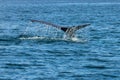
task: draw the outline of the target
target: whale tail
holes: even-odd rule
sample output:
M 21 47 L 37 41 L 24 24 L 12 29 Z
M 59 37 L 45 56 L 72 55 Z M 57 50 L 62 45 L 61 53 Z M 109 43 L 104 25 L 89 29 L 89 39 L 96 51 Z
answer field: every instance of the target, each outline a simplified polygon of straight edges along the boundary
M 85 24 L 76 26 L 68 27 L 59 26 L 45 21 L 35 20 L 31 20 L 31 22 L 38 22 L 44 24 L 49 25 L 53 27 L 57 28 L 65 32 L 68 37 L 70 37 L 70 38 L 75 36 L 74 33 L 78 30 L 85 27 L 91 25 L 89 24 Z

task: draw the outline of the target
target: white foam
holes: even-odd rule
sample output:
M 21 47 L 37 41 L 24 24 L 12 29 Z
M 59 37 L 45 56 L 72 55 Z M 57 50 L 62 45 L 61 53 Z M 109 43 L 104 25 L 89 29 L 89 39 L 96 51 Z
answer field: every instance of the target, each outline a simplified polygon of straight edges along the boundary
M 32 37 L 26 37 L 28 38 L 24 37 L 18 38 L 24 40 L 25 39 L 29 39 L 33 40 L 38 39 L 44 39 L 46 37 L 41 37 L 36 36 Z
M 76 37 L 71 38 L 72 41 L 76 41 L 80 40 Z
M 71 38 L 67 39 L 69 38 L 51 38 L 43 37 L 36 36 L 32 37 L 22 37 L 18 39 L 25 40 L 60 40 L 67 41 L 80 42 L 86 42 L 86 40 L 80 39 L 76 37 Z

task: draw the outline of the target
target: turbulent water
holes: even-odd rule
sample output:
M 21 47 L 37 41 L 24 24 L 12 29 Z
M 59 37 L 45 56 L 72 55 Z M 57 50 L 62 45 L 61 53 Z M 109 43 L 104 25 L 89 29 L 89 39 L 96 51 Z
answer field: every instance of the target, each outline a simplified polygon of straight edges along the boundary
M 38 3 L 34 3 L 30 2 L 20 3 L 16 1 L 15 3 L 10 2 L 4 3 L 0 2 L 0 80 L 120 80 L 120 3 L 61 3 Z M 45 32 L 37 31 L 41 25 L 39 24 L 30 23 L 30 19 L 43 20 L 57 24 L 63 26 L 70 26 L 82 24 L 86 23 L 90 23 L 91 25 L 83 29 L 78 31 L 76 35 L 82 41 L 75 41 L 67 40 L 62 38 L 55 38 L 54 35 L 49 35 L 47 39 L 40 37 L 39 36 Z M 26 38 L 20 36 L 25 34 Z M 60 35 L 64 33 L 59 31 Z M 30 29 L 32 28 L 37 27 L 34 29 Z

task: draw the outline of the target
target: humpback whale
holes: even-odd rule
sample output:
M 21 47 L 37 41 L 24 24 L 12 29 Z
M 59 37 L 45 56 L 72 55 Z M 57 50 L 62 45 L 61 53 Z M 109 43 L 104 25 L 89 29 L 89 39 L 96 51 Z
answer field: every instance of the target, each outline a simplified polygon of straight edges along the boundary
M 71 38 L 75 37 L 74 33 L 78 30 L 85 27 L 91 25 L 89 23 L 87 24 L 83 24 L 81 25 L 68 27 L 60 26 L 57 25 L 52 23 L 40 20 L 31 20 L 31 22 L 38 22 L 44 24 L 49 25 L 56 28 L 61 30 L 66 33 L 66 35 L 70 38 Z

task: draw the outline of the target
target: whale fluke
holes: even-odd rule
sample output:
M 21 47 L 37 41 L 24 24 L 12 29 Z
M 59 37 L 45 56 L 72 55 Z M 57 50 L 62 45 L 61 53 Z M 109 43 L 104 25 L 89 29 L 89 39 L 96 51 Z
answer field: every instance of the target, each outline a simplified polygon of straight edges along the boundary
M 90 25 L 91 24 L 84 24 L 76 26 L 68 27 L 59 26 L 55 24 L 44 21 L 38 20 L 31 20 L 31 22 L 38 22 L 44 24 L 49 25 L 53 27 L 57 28 L 63 31 L 67 34 L 67 36 L 71 38 L 72 37 L 74 37 L 75 30 L 76 31 L 80 29 Z

